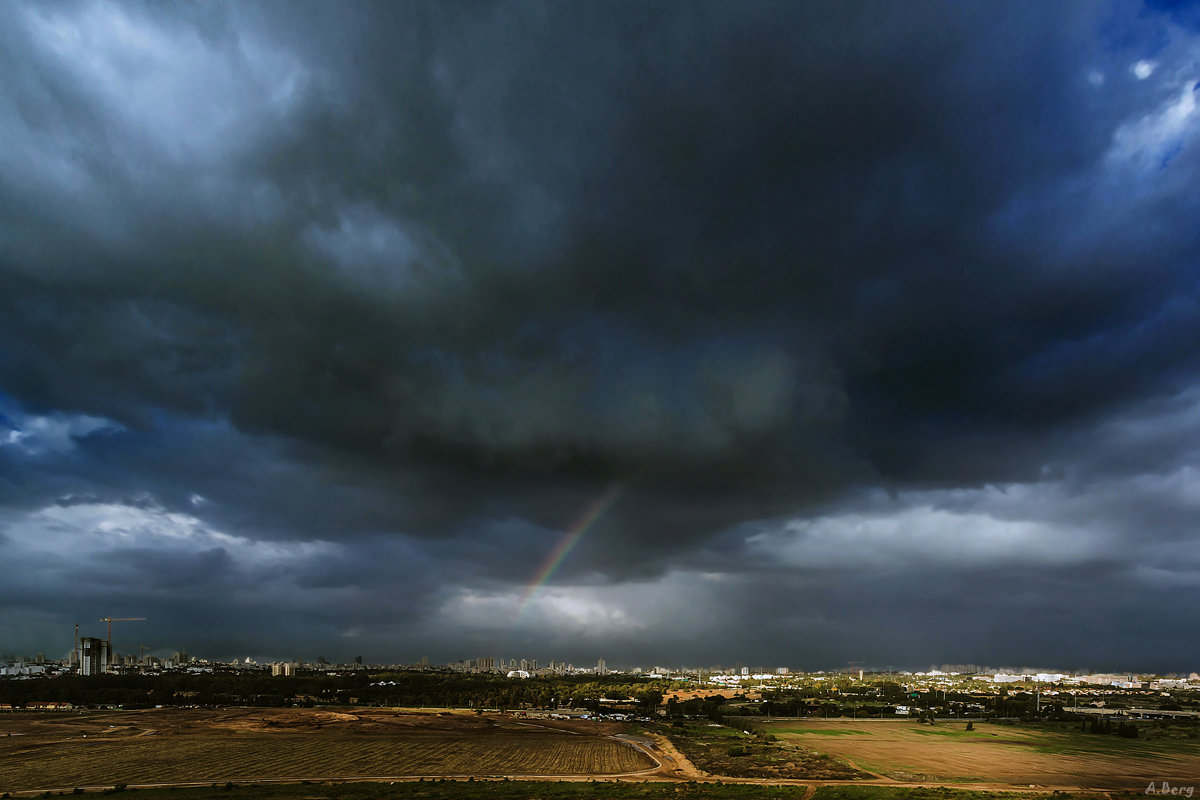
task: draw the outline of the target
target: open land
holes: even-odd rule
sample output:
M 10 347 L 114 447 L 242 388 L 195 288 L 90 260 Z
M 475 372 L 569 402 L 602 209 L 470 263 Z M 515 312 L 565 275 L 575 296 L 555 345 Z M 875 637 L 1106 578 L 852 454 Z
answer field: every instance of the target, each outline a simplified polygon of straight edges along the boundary
M 670 740 L 670 745 L 662 745 L 664 749 L 672 745 L 683 753 L 683 761 L 693 764 L 698 775 L 742 778 L 816 780 L 849 780 L 871 778 L 869 774 L 856 768 L 843 759 L 818 752 L 810 742 L 782 740 L 769 742 L 765 736 L 751 736 L 739 728 L 701 722 L 678 726 L 660 726 Z
M 764 783 L 694 782 L 679 783 L 634 781 L 468 781 L 460 780 L 267 784 L 232 784 L 162 789 L 139 789 L 134 796 L 139 800 L 618 800 L 1073 800 L 1095 800 L 1089 796 L 1064 793 L 1027 792 L 1020 794 L 945 788 L 844 785 L 813 787 Z M 1105 800 L 1136 800 L 1136 793 L 1105 793 Z M 108 790 L 106 794 L 120 793 L 125 790 Z
M 1053 789 L 1108 789 L 1143 790 L 1153 781 L 1188 786 L 1200 783 L 1200 741 L 1184 739 L 1126 739 L 1115 736 L 1083 733 L 1073 726 L 1040 728 L 975 722 L 973 731 L 966 731 L 966 722 L 940 722 L 931 726 L 909 721 L 880 720 L 798 719 L 755 725 L 760 730 L 843 759 L 877 777 L 906 782 L 934 782 L 952 784 L 988 784 L 997 788 L 1038 786 Z
M 258 792 L 261 797 L 332 800 L 357 798 L 356 782 L 378 788 L 363 797 L 563 797 L 775 797 L 808 800 L 981 800 L 1003 790 L 1021 790 L 1025 798 L 1057 791 L 1142 791 L 1151 780 L 1189 787 L 1200 775 L 1200 743 L 1186 739 L 1132 740 L 1072 731 L 975 723 L 975 731 L 966 731 L 964 723 L 803 719 L 756 723 L 757 733 L 703 724 L 635 728 L 624 723 L 520 718 L 499 714 L 425 713 L 393 709 L 165 709 L 11 713 L 0 714 L 0 793 L 29 794 L 126 785 L 139 788 L 191 785 L 190 794 L 163 795 L 178 800 L 219 796 L 203 792 Z M 928 788 L 955 785 L 959 791 Z
M 0 716 L 0 790 L 13 791 L 125 784 L 134 785 L 232 781 L 354 779 L 376 777 L 437 776 L 453 777 L 632 776 L 659 769 L 659 763 L 636 743 L 619 738 L 623 725 L 559 720 L 520 720 L 498 715 L 406 713 L 382 708 L 356 713 L 301 709 L 155 709 L 151 710 L 74 713 L 25 712 Z

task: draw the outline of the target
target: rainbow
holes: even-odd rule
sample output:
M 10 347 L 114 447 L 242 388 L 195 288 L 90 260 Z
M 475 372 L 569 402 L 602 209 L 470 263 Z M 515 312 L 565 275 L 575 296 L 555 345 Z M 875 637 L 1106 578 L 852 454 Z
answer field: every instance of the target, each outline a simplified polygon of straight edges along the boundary
M 591 503 L 566 531 L 555 547 L 548 555 L 523 593 L 517 617 L 521 616 L 539 590 L 555 573 L 575 546 L 592 525 L 612 506 L 623 493 L 626 486 L 624 482 L 613 482 L 601 496 Z

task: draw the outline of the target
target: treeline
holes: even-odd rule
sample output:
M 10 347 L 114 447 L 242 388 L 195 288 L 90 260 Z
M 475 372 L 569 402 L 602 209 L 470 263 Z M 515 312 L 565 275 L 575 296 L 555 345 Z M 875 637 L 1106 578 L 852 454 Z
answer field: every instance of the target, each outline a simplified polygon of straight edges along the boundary
M 688 718 L 706 718 L 716 722 L 722 722 L 725 714 L 726 699 L 721 695 L 713 695 L 706 698 L 693 698 L 681 702 L 672 697 L 667 702 L 665 714 L 668 719 L 677 720 Z
M 0 681 L 0 702 L 22 707 L 32 702 L 66 702 L 79 706 L 122 706 L 128 708 L 189 705 L 304 706 L 327 704 L 351 704 L 397 706 L 493 708 L 504 709 L 572 707 L 602 709 L 601 699 L 626 701 L 645 709 L 657 708 L 671 682 L 622 676 L 539 677 L 517 680 L 497 675 L 430 672 L 371 672 L 362 670 L 338 675 L 317 674 L 277 678 L 264 673 L 171 673 L 148 675 L 69 676 Z
M 1088 733 L 1104 735 L 1115 735 L 1126 738 L 1139 738 L 1139 729 L 1136 723 L 1126 720 L 1120 720 L 1115 723 L 1106 718 L 1086 720 L 1081 725 L 1080 730 Z

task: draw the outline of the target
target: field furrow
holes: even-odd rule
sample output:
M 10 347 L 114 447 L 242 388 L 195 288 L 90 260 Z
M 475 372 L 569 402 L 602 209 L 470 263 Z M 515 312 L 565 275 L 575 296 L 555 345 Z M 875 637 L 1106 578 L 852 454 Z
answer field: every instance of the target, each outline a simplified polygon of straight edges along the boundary
M 0 790 L 169 782 L 222 782 L 231 780 L 426 775 L 466 776 L 483 775 L 609 775 L 646 769 L 654 765 L 643 753 L 625 744 L 602 737 L 517 731 L 488 736 L 440 735 L 353 736 L 340 734 L 179 736 L 139 737 L 108 741 L 58 741 L 10 750 L 0 762 Z

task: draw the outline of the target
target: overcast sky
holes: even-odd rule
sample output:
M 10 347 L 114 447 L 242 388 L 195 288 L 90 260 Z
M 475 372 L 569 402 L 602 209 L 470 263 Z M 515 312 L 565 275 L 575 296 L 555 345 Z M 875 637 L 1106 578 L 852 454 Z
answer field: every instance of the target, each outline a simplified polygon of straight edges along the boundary
M 1200 665 L 1200 10 L 1163 2 L 954 2 L 57 3 L 0 2 L 0 652 L 66 656 L 74 631 L 103 636 L 102 615 L 149 618 L 113 626 L 116 649 L 231 657 L 438 662 L 483 656 L 614 664 L 927 667 L 941 662 L 1189 671 Z

